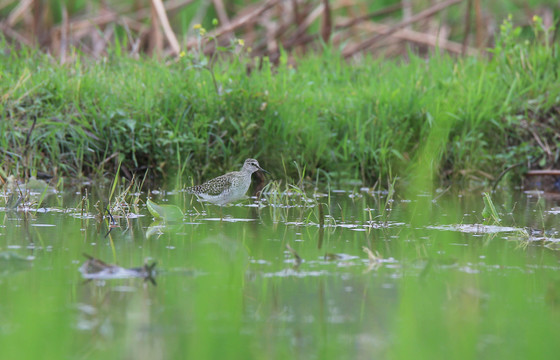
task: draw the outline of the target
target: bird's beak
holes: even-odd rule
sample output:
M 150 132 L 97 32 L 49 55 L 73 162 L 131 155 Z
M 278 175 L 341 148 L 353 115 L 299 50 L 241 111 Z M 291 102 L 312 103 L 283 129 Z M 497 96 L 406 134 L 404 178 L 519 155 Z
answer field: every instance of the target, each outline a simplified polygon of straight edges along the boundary
M 259 170 L 263 171 L 265 173 L 270 174 L 270 173 L 259 166 L 259 168 L 258 166 Z

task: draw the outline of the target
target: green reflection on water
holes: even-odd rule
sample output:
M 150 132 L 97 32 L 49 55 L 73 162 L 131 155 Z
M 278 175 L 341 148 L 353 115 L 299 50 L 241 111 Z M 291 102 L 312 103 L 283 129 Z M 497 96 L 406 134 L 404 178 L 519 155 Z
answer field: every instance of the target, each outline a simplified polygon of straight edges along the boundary
M 434 202 L 426 197 L 395 202 L 388 218 L 381 219 L 379 205 L 371 194 L 358 192 L 334 194 L 326 213 L 333 217 L 320 230 L 313 205 L 298 208 L 230 206 L 223 209 L 224 221 L 219 221 L 219 207 L 197 205 L 200 215 L 187 215 L 182 222 L 155 228 L 146 207 L 139 210 L 140 218 L 115 217 L 118 224 L 106 237 L 109 222 L 90 217 L 80 218 L 80 211 L 60 212 L 68 204 L 77 204 L 79 200 L 44 199 L 49 212 L 0 212 L 0 251 L 18 254 L 19 259 L 0 260 L 0 347 L 4 358 L 118 358 L 143 359 L 172 358 L 257 358 L 270 359 L 377 358 L 418 359 L 543 358 L 556 356 L 560 347 L 556 337 L 560 328 L 560 278 L 557 252 L 539 244 L 524 246 L 514 232 L 486 234 L 427 227 L 481 223 L 482 197 L 447 195 Z M 140 279 L 113 279 L 86 282 L 77 271 L 86 259 L 82 253 L 128 268 L 141 266 L 147 258 L 158 261 L 157 287 Z M 510 227 L 545 225 L 554 237 L 554 214 L 536 210 L 536 202 L 529 197 L 499 199 L 495 202 L 515 211 L 503 217 Z M 178 205 L 189 214 L 189 201 L 180 194 L 154 199 Z M 380 266 L 371 267 L 364 246 L 382 255 Z M 298 267 L 285 245 L 289 244 L 303 260 Z M 22 260 L 26 266 L 13 265 Z

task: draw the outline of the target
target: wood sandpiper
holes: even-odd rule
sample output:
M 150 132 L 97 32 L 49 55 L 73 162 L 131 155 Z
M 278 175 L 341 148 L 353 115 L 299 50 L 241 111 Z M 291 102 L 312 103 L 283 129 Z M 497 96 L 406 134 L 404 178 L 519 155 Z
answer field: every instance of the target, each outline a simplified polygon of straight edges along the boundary
M 186 192 L 194 194 L 202 200 L 218 205 L 222 206 L 228 203 L 245 198 L 245 195 L 248 190 L 251 183 L 251 175 L 258 170 L 268 173 L 267 171 L 261 168 L 257 160 L 248 157 L 245 161 L 241 171 L 230 172 L 210 180 L 200 185 L 186 188 Z

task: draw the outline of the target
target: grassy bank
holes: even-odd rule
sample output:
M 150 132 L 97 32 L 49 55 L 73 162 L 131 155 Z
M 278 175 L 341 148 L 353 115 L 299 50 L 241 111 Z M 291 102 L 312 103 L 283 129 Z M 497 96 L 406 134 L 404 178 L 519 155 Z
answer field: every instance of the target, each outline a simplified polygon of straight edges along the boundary
M 236 167 L 247 157 L 255 157 L 276 176 L 297 176 L 296 161 L 312 179 L 360 179 L 368 184 L 398 176 L 406 177 L 429 166 L 435 179 L 458 181 L 493 181 L 507 166 L 522 163 L 516 170 L 555 165 L 560 95 L 558 72 L 560 61 L 557 45 L 549 45 L 537 18 L 534 26 L 537 42 L 521 42 L 516 31 L 506 22 L 492 58 L 456 58 L 435 54 L 426 59 L 410 53 L 406 61 L 365 60 L 358 64 L 344 62 L 338 52 L 328 48 L 321 54 L 298 59 L 293 66 L 284 53 L 277 68 L 266 61 L 251 59 L 241 44 L 228 50 L 237 56 L 209 66 L 204 56 L 190 54 L 167 62 L 151 59 L 134 60 L 120 53 L 117 46 L 107 58 L 98 62 L 75 55 L 75 61 L 61 66 L 48 56 L 29 49 L 16 51 L 5 44 L 0 45 L 0 121 L 1 177 L 31 175 L 41 172 L 56 176 L 96 176 L 115 171 L 120 164 L 125 175 L 146 172 L 157 178 L 169 178 L 178 175 L 205 178 Z

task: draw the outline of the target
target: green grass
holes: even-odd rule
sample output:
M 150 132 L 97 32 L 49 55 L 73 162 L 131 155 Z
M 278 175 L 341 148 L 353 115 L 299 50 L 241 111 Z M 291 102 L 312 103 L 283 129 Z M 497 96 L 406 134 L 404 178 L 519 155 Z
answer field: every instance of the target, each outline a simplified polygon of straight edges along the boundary
M 427 175 L 426 181 L 451 180 L 467 183 L 489 181 L 509 165 L 521 162 L 530 166 L 553 165 L 557 159 L 546 154 L 535 139 L 534 132 L 555 151 L 554 129 L 558 127 L 558 69 L 560 65 L 557 45 L 521 41 L 518 32 L 506 23 L 492 58 L 457 58 L 436 54 L 425 59 L 410 53 L 407 61 L 365 60 L 356 64 L 346 63 L 335 49 L 326 48 L 322 54 L 297 59 L 296 67 L 288 66 L 285 53 L 278 68 L 243 55 L 214 63 L 211 71 L 199 67 L 203 57 L 185 57 L 166 62 L 148 58 L 136 60 L 114 52 L 104 59 L 96 61 L 75 55 L 75 62 L 61 66 L 47 55 L 28 49 L 15 50 L 5 43 L 0 44 L 0 127 L 1 175 L 32 175 L 39 171 L 58 176 L 98 176 L 122 166 L 123 174 L 149 171 L 151 177 L 175 179 L 177 175 L 204 178 L 235 168 L 247 157 L 255 157 L 277 177 L 284 172 L 284 163 L 289 177 L 298 177 L 294 162 L 304 165 L 309 179 L 358 179 L 371 184 L 378 180 L 385 182 L 397 176 L 418 180 L 414 174 Z M 535 23 L 536 37 L 542 40 L 546 34 Z M 211 72 L 215 75 L 219 93 L 213 84 Z

